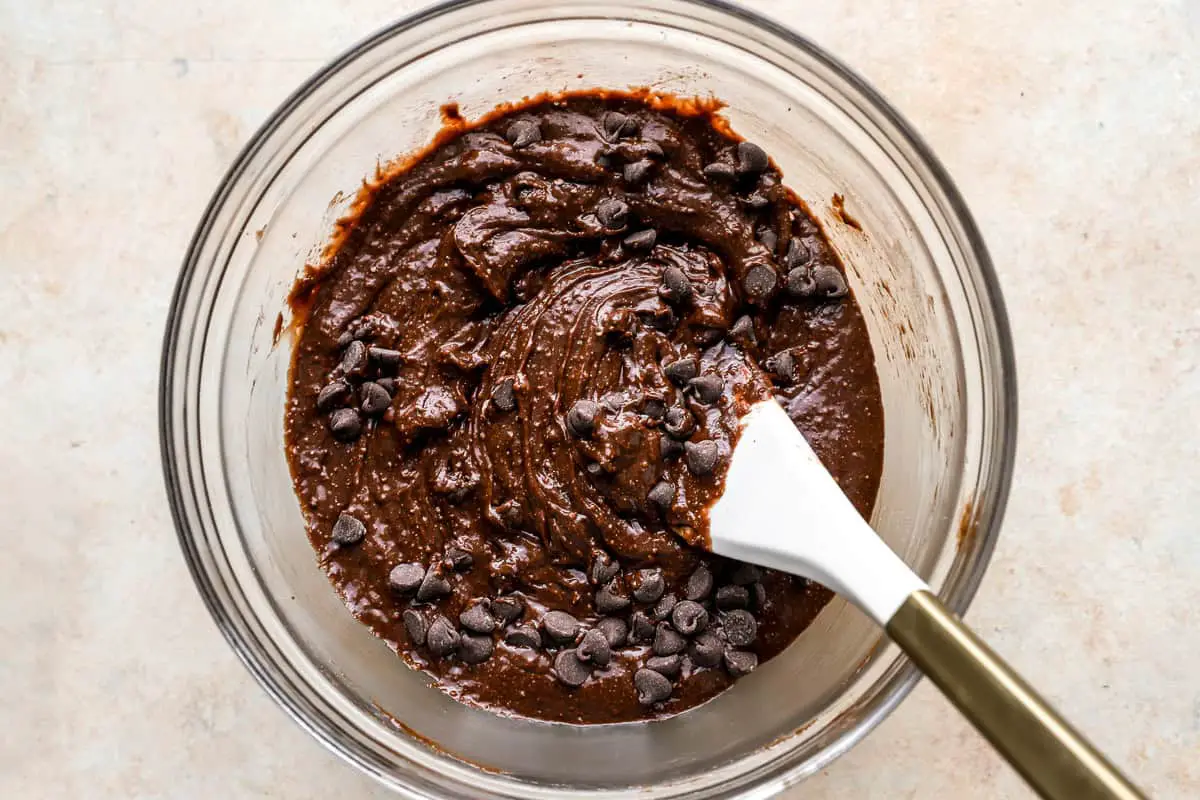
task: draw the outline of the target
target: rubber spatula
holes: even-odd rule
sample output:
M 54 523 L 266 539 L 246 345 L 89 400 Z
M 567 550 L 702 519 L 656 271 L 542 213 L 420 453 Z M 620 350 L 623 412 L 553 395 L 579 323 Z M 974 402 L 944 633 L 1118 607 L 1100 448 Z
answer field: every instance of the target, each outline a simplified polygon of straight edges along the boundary
M 929 591 L 929 587 L 896 556 L 861 517 L 789 418 L 773 399 L 755 404 L 743 419 L 741 433 L 730 462 L 723 494 L 710 510 L 710 550 L 716 554 L 813 579 L 852 601 L 875 620 L 1042 797 L 1052 800 L 1133 799 L 1145 796 L 1061 717 Z

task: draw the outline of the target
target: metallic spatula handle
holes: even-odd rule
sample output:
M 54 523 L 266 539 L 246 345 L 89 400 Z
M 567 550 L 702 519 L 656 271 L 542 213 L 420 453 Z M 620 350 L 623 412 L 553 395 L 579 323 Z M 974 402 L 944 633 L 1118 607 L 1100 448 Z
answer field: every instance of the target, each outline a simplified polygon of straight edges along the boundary
M 889 635 L 1044 799 L 1051 800 L 1146 800 L 1144 796 L 1103 756 L 1049 706 L 983 642 L 926 590 L 911 593 L 885 627 Z

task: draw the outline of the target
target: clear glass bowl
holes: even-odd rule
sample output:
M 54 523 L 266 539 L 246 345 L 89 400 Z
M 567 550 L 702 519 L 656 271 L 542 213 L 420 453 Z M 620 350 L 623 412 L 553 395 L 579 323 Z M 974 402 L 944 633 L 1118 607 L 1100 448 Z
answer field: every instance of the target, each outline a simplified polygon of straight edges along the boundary
M 875 346 L 885 406 L 887 456 L 873 527 L 959 612 L 965 609 L 988 565 L 1009 485 L 1015 441 L 1015 372 L 1005 312 L 982 239 L 943 168 L 902 119 L 859 78 L 795 33 L 733 5 L 687 0 L 605 0 L 601 2 L 484 1 L 448 3 L 382 30 L 321 71 L 282 105 L 248 144 L 213 197 L 187 254 L 169 318 L 162 364 L 161 421 L 164 468 L 180 540 L 200 592 L 232 647 L 267 691 L 319 741 L 372 776 L 410 797 L 496 798 L 769 796 L 822 768 L 864 736 L 910 691 L 918 677 L 912 665 L 855 609 L 836 599 L 787 651 L 708 704 L 661 723 L 577 727 L 505 718 L 458 704 L 430 687 L 351 617 L 327 582 L 306 537 L 284 454 L 282 421 L 291 348 L 285 299 L 293 280 L 318 253 L 373 166 L 426 143 L 440 126 L 439 105 L 454 100 L 469 119 L 500 103 L 545 91 L 632 86 L 721 97 L 735 129 L 774 154 L 789 185 L 808 201 L 843 257 Z M 858 225 L 849 224 L 831 201 L 836 192 Z

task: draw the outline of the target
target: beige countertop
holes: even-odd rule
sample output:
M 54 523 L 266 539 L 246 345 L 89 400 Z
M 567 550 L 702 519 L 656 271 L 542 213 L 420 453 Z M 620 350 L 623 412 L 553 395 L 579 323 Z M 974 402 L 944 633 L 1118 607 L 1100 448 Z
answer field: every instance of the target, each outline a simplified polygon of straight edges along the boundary
M 220 0 L 192 5 L 143 0 L 0 4 L 0 421 L 0 496 L 6 519 L 0 574 L 0 797 L 385 797 L 384 791 L 323 750 L 269 700 L 226 646 L 201 603 L 178 550 L 160 478 L 156 408 L 160 337 L 179 262 L 204 204 L 237 150 L 280 100 L 327 59 L 395 16 L 424 4 L 403 0 L 340 3 Z M 1200 797 L 1200 91 L 1200 1 L 1118 3 L 918 0 L 762 1 L 750 4 L 809 34 L 879 87 L 933 144 L 961 188 L 990 245 L 1009 305 L 1018 355 L 1021 419 L 1017 472 L 993 566 L 967 619 L 1158 799 Z M 1019 780 L 926 683 L 855 751 L 788 795 L 795 798 L 1017 798 L 1030 796 Z

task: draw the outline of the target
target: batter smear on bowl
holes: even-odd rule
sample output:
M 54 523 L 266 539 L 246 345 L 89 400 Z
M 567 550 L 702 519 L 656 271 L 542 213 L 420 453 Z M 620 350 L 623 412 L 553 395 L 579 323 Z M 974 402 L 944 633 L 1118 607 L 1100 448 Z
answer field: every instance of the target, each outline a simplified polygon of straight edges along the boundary
M 797 578 L 710 556 L 691 546 L 707 536 L 707 509 L 719 494 L 741 414 L 757 400 L 775 395 L 863 515 L 869 516 L 882 470 L 883 424 L 880 391 L 867 331 L 837 259 L 819 228 L 762 148 L 734 136 L 712 106 L 646 94 L 591 92 L 539 99 L 446 129 L 431 147 L 367 190 L 326 264 L 301 282 L 294 296 L 306 313 L 293 364 L 285 426 L 294 481 L 322 567 L 354 615 L 452 697 L 499 712 L 576 723 L 606 723 L 667 717 L 709 699 L 786 647 L 831 599 L 828 590 Z

